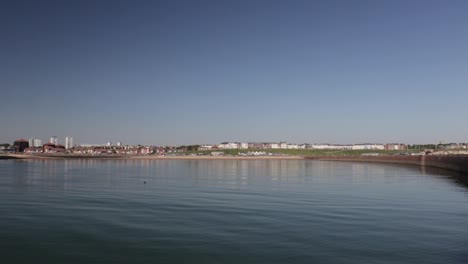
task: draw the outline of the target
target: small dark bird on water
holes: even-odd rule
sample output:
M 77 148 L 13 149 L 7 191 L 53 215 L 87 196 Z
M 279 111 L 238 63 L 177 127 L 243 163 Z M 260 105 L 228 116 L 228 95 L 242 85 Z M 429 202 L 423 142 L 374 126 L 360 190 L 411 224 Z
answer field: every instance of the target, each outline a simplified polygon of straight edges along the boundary
M 144 181 L 144 184 L 146 184 L 146 181 Z

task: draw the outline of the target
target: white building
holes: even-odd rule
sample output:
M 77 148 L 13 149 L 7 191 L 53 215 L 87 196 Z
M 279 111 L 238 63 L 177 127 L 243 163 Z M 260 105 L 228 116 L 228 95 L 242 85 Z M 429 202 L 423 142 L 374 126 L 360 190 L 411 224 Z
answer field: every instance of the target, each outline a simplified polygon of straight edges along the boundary
M 271 149 L 279 149 L 280 147 L 281 146 L 277 143 L 271 143 Z
M 288 148 L 288 144 L 285 142 L 280 142 L 279 147 L 281 149 L 287 149 Z
M 33 147 L 34 146 L 34 142 L 35 138 L 34 137 L 30 137 L 32 138 L 29 138 L 29 147 Z
M 341 149 L 346 150 L 352 150 L 353 149 L 353 145 L 341 145 Z
M 248 149 L 248 143 L 240 143 L 239 146 L 240 144 L 240 149 Z
M 74 144 L 73 146 L 73 137 L 69 136 L 65 137 L 65 147 L 66 149 L 70 149 L 73 148 Z
M 217 146 L 221 149 L 238 149 L 239 147 L 240 146 L 236 143 L 230 142 L 224 142 L 222 143 Z
M 117 147 L 121 147 L 121 142 L 119 140 L 117 143 Z
M 367 143 L 365 144 L 354 144 L 352 149 L 355 150 L 384 150 L 385 148 L 386 147 L 382 144 L 379 144 Z
M 356 145 L 348 145 L 330 144 L 312 144 L 311 147 L 311 149 L 328 150 L 351 150 Z
M 201 145 L 198 149 L 199 151 L 203 151 L 210 150 L 214 147 L 212 145 L 208 145 L 204 144 L 206 145 Z
M 287 144 L 287 149 L 297 149 L 300 147 L 296 144 Z
M 314 149 L 324 150 L 325 149 L 331 149 L 331 145 L 329 144 L 312 144 L 311 148 Z
M 53 136 L 51 137 L 49 142 L 55 145 L 58 145 L 58 140 L 57 136 Z
M 35 147 L 42 147 L 42 140 L 40 139 L 34 138 L 33 145 Z

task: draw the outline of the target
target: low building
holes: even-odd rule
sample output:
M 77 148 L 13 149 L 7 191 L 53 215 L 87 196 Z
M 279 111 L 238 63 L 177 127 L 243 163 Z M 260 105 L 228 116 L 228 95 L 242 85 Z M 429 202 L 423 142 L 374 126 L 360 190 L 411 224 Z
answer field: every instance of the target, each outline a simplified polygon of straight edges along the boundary
M 208 145 L 204 144 L 206 145 L 202 145 L 197 149 L 200 151 L 205 151 L 210 150 L 214 147 L 212 145 Z
M 141 154 L 141 149 L 137 147 L 132 147 L 134 148 L 130 148 L 127 150 L 127 154 L 132 155 L 137 155 Z
M 29 147 L 29 142 L 27 140 L 23 139 L 19 139 L 15 141 L 14 142 L 13 146 L 15 147 L 15 151 L 18 152 L 24 152 L 25 149 Z
M 295 144 L 287 144 L 287 149 L 299 149 L 299 145 Z
M 112 149 L 106 148 L 95 148 L 93 151 L 94 154 L 111 154 L 113 153 Z
M 238 149 L 239 147 L 238 143 L 230 142 L 223 142 L 217 146 L 221 149 Z
M 47 143 L 43 145 L 43 151 L 44 153 L 48 153 L 52 151 L 54 148 L 55 150 L 56 145 L 52 143 Z
M 313 149 L 321 150 L 326 149 L 328 148 L 329 144 L 312 144 L 311 147 Z
M 388 143 L 390 144 L 385 144 L 385 150 L 405 150 L 407 149 L 407 145 L 398 143 Z
M 140 154 L 144 155 L 148 155 L 153 153 L 153 150 L 149 147 L 144 147 L 140 149 Z
M 42 148 L 38 147 L 40 148 L 34 147 L 29 147 L 25 149 L 24 152 L 25 153 L 31 154 L 34 153 L 40 153 L 42 152 Z
M 385 148 L 386 147 L 382 144 L 369 143 L 365 143 L 363 144 L 354 144 L 353 146 L 353 150 L 384 150 Z
M 248 148 L 251 149 L 261 149 L 263 145 L 262 143 L 255 142 L 252 142 L 248 143 Z
M 57 148 L 57 147 L 53 149 L 48 153 L 63 153 L 65 152 L 65 148 Z
M 65 150 L 66 149 L 64 145 L 58 144 L 57 143 L 56 148 L 57 148 Z

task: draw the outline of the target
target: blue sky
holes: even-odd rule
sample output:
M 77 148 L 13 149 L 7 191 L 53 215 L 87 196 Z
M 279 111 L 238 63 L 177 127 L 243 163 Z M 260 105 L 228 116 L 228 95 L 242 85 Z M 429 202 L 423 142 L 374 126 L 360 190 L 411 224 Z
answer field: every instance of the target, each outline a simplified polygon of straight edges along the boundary
M 468 142 L 468 48 L 468 1 L 151 1 L 90 1 L 3 1 L 0 10 L 0 83 L 2 98 L 0 106 L 0 142 L 11 142 L 17 138 L 39 137 L 45 140 L 54 135 L 62 139 L 68 135 L 74 136 L 76 143 L 100 143 L 121 141 L 127 144 L 173 144 L 216 143 L 222 141 L 267 141 L 355 143 L 370 142 L 434 143 L 439 142 Z

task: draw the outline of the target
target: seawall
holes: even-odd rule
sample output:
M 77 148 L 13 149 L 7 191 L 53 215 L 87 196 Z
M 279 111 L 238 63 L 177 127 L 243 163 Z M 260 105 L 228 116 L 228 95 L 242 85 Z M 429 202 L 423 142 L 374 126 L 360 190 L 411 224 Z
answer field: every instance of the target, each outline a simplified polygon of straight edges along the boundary
M 338 161 L 367 162 L 389 163 L 396 164 L 402 164 L 413 165 L 437 168 L 445 169 L 460 172 L 468 175 L 468 155 L 453 155 L 435 156 L 428 155 L 426 156 L 307 156 L 303 158 L 308 159 Z
M 0 154 L 0 160 L 7 159 L 17 159 L 17 157 L 12 157 L 14 156 L 4 154 Z

